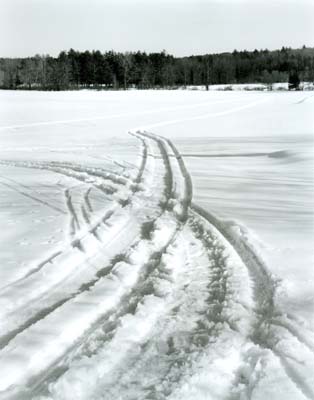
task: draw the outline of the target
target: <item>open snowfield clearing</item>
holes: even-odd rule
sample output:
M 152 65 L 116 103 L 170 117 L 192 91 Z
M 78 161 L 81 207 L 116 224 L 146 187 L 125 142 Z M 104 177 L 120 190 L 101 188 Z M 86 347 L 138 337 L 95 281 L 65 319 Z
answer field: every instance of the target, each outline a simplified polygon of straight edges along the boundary
M 0 96 L 0 364 L 0 399 L 72 400 L 164 400 L 264 400 L 270 396 L 275 400 L 314 400 L 314 253 L 314 140 L 313 123 L 314 97 L 311 92 L 295 93 L 172 91 L 82 92 L 19 92 L 1 91 Z

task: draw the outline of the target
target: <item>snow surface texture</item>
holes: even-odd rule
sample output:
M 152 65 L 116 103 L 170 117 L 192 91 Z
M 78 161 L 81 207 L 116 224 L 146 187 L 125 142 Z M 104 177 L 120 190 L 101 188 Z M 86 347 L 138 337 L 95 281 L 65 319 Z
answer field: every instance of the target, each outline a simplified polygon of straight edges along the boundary
M 0 205 L 1 209 L 0 296 L 0 399 L 135 399 L 263 400 L 269 396 L 277 400 L 314 399 L 313 201 L 313 96 L 309 93 L 219 92 L 186 91 L 78 92 L 52 93 L 0 91 Z

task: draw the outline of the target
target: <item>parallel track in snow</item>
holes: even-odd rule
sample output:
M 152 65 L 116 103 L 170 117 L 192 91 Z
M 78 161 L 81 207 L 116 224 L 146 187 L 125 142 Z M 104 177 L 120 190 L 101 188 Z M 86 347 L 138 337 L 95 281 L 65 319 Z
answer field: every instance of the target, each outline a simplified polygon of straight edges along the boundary
M 297 362 L 297 353 L 286 354 L 281 347 L 279 329 L 298 342 L 298 352 L 313 351 L 313 346 L 292 322 L 276 308 L 276 283 L 264 263 L 245 240 L 235 234 L 213 215 L 192 203 L 192 180 L 179 152 L 170 140 L 147 132 L 132 132 L 133 136 L 139 140 L 142 148 L 137 175 L 132 178 L 108 171 L 61 162 L 4 162 L 19 167 L 45 169 L 74 179 L 80 183 L 64 191 L 70 226 L 68 243 L 31 269 L 20 279 L 1 289 L 0 298 L 1 311 L 0 366 L 3 372 L 0 382 L 0 399 L 145 399 L 153 400 L 190 398 L 194 395 L 209 395 L 201 398 L 250 399 L 267 370 L 267 363 L 278 362 L 289 385 L 300 398 L 314 399 L 313 382 L 304 379 L 304 366 Z M 91 194 L 95 191 L 112 203 L 96 215 Z M 215 386 L 219 380 L 226 391 L 220 393 Z M 265 371 L 260 372 L 260 363 L 265 364 Z M 222 361 L 228 366 L 221 370 Z M 245 375 L 243 371 L 248 368 L 251 372 Z

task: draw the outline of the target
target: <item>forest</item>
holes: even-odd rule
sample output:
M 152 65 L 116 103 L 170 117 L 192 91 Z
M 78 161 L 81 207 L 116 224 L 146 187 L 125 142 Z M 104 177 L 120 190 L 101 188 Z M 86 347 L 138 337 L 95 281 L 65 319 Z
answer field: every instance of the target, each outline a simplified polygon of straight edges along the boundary
M 234 51 L 230 53 L 195 55 L 187 57 L 175 57 L 164 51 L 156 53 L 148 53 L 139 51 L 122 53 L 111 51 L 103 53 L 99 51 L 86 51 L 82 52 L 73 50 L 63 51 L 56 57 L 45 55 L 23 58 L 0 58 L 0 88 L 5 89 L 46 90 L 72 90 L 85 88 L 106 89 L 121 89 L 136 88 L 140 89 L 155 88 L 171 88 L 184 87 L 190 85 L 203 85 L 207 87 L 212 84 L 261 83 L 270 84 L 276 82 L 287 82 L 292 73 L 302 81 L 314 82 L 314 48 L 304 47 L 297 49 L 283 47 L 279 50 Z

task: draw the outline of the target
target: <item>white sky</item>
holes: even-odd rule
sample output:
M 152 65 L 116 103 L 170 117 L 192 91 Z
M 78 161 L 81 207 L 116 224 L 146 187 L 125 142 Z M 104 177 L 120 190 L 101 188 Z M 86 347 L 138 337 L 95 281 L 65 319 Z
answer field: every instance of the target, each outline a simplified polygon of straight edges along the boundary
M 102 51 L 113 49 L 117 51 L 133 51 L 140 50 L 149 52 L 165 50 L 177 56 L 239 50 L 250 50 L 264 48 L 275 49 L 283 46 L 298 47 L 304 45 L 314 47 L 314 0 L 0 0 L 0 57 L 30 56 L 37 54 L 47 54 L 56 55 L 62 50 L 73 48 L 77 50 L 89 50 L 98 49 Z

